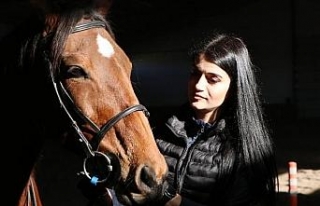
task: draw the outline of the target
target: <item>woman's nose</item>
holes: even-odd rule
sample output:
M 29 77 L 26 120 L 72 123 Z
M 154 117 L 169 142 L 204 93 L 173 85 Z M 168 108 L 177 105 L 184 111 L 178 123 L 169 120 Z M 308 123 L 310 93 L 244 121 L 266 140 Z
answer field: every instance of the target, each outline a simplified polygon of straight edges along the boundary
M 203 90 L 205 86 L 206 82 L 206 79 L 204 74 L 202 74 L 199 78 L 195 85 L 196 89 L 201 90 Z

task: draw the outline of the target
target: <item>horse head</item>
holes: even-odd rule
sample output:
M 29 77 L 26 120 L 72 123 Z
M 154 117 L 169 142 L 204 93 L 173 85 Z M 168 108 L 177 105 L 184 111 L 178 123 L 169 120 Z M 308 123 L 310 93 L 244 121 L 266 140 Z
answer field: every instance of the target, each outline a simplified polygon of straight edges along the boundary
M 33 1 L 34 5 L 41 9 L 44 15 L 44 27 L 42 34 L 43 59 L 49 71 L 54 92 L 64 113 L 66 118 L 72 126 L 72 130 L 65 133 L 66 138 L 76 138 L 84 153 L 83 174 L 95 188 L 113 188 L 121 202 L 128 205 L 141 204 L 154 201 L 161 197 L 163 191 L 164 179 L 167 172 L 167 167 L 164 159 L 157 147 L 147 118 L 148 112 L 144 106 L 140 104 L 132 86 L 130 78 L 132 64 L 129 58 L 116 42 L 111 29 L 106 19 L 111 2 L 99 0 L 58 0 L 54 1 Z

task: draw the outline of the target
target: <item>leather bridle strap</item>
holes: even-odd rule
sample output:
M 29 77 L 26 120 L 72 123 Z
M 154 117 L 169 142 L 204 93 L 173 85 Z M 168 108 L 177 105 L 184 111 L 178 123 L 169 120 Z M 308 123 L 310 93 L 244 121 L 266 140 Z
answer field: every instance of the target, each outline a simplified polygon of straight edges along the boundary
M 106 23 L 102 21 L 98 20 L 94 20 L 96 21 L 92 21 L 84 23 L 77 25 L 72 29 L 72 33 L 75 33 L 83 31 L 94 28 L 104 28 L 106 27 Z
M 105 124 L 91 141 L 90 143 L 93 150 L 97 150 L 100 143 L 104 136 L 107 131 L 111 128 L 119 121 L 130 114 L 137 111 L 143 111 L 148 118 L 150 114 L 147 109 L 143 105 L 139 104 L 127 108 L 112 118 Z
M 33 181 L 34 180 L 30 180 L 27 193 L 27 205 L 30 206 L 37 206 L 36 195 Z
M 83 114 L 81 110 L 77 107 L 73 106 L 75 105 L 73 100 L 61 82 L 59 82 L 58 88 L 67 99 L 72 106 L 72 108 L 84 122 L 88 123 L 95 132 L 97 133 L 101 130 L 100 129 L 93 121 Z M 65 97 L 64 96 L 60 96 L 63 97 Z M 69 116 L 71 116 L 70 114 Z

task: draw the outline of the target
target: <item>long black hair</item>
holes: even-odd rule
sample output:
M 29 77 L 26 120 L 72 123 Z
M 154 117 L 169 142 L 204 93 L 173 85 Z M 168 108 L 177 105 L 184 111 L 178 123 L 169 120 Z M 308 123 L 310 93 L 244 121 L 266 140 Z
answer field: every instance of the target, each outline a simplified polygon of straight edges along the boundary
M 253 184 L 258 188 L 252 188 L 253 190 L 257 189 L 257 195 L 262 195 L 267 194 L 268 205 L 275 205 L 278 180 L 278 176 L 275 158 L 273 142 L 266 122 L 262 104 L 262 97 L 256 77 L 257 68 L 253 65 L 246 45 L 242 39 L 233 34 L 214 32 L 214 36 L 209 36 L 203 40 L 190 50 L 190 54 L 195 65 L 200 61 L 200 56 L 203 55 L 205 60 L 215 64 L 227 72 L 231 79 L 231 85 L 226 99 L 222 106 L 220 117 L 226 120 L 231 136 L 235 139 L 233 149 L 229 155 L 224 156 L 224 162 L 232 162 L 229 158 L 236 158 L 241 157 L 245 168 L 249 168 L 248 172 Z M 232 165 L 231 163 L 229 168 L 223 167 L 229 170 Z

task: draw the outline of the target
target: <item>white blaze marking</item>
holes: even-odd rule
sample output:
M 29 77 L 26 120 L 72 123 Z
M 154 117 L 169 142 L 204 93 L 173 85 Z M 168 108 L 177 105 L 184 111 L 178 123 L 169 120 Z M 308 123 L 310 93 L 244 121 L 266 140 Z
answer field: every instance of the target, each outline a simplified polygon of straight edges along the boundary
M 104 38 L 100 35 L 98 33 L 97 40 L 98 50 L 104 57 L 108 57 L 108 58 L 112 56 L 114 53 L 114 49 L 112 45 L 108 40 Z

